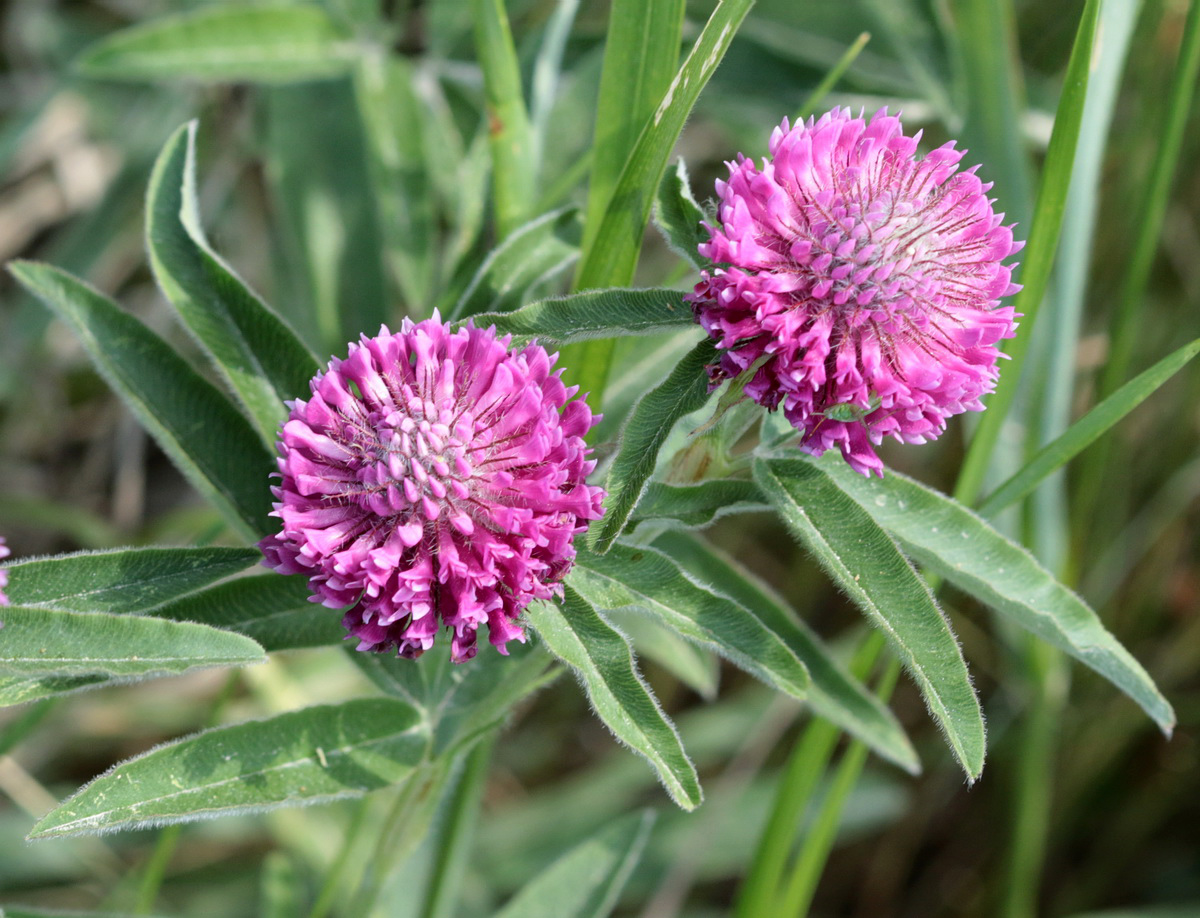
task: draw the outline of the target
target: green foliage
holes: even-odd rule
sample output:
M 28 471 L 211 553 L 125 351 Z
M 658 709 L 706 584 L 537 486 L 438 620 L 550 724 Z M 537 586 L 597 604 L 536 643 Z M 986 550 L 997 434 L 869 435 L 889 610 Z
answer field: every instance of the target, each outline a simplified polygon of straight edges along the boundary
M 272 469 L 269 452 L 249 423 L 238 413 L 221 392 L 197 374 L 174 349 L 135 318 L 75 278 L 52 267 L 20 261 L 9 266 L 11 273 L 25 288 L 38 297 L 75 332 L 97 368 L 190 482 L 224 512 L 227 520 L 243 534 L 254 539 L 268 532 L 269 493 L 262 487 Z
M 429 739 L 418 713 L 404 701 L 378 698 L 312 707 L 263 720 L 212 729 L 161 746 L 116 766 L 55 808 L 34 826 L 30 838 L 49 838 L 205 819 L 221 813 L 257 811 L 282 806 L 296 806 L 359 795 L 406 779 L 420 760 Z
M 935 595 L 942 581 L 998 613 L 988 632 L 963 617 L 961 631 L 1004 752 L 976 794 L 1014 818 L 1009 872 L 989 870 L 1004 842 L 934 845 L 988 886 L 963 897 L 960 912 L 994 897 L 1007 915 L 1026 914 L 1042 893 L 1062 915 L 1119 899 L 1091 893 L 1168 818 L 1149 791 L 1101 833 L 1086 816 L 1087 846 L 1120 849 L 1079 878 L 1038 878 L 1044 849 L 1081 841 L 1070 820 L 1126 782 L 1128 760 L 1165 786 L 1188 771 L 1142 737 L 1147 721 L 1131 707 L 1099 708 L 1112 692 L 1068 695 L 1067 653 L 1122 690 L 1165 732 L 1190 718 L 1183 678 L 1197 663 L 1185 617 L 1162 614 L 1186 600 L 1190 566 L 1162 550 L 1197 491 L 1186 418 L 1195 399 L 1193 331 L 1154 318 L 1175 284 L 1195 286 L 1176 238 L 1173 277 L 1147 288 L 1175 162 L 1181 154 L 1200 39 L 1198 7 L 1143 18 L 1155 50 L 1184 38 L 1170 91 L 1147 108 L 1164 135 L 1086 124 L 1089 70 L 1121 66 L 1099 52 L 1115 6 L 1088 0 L 1079 24 L 1030 4 L 867 2 L 864 7 L 716 0 L 692 23 L 683 2 L 328 3 L 211 3 L 130 24 L 77 51 L 128 5 L 17 11 L 16 65 L 44 68 L 13 80 L 19 119 L 0 126 L 0 178 L 13 198 L 45 177 L 95 173 L 67 156 L 75 143 L 119 150 L 120 174 L 73 240 L 31 223 L 29 253 L 72 269 L 15 261 L 11 274 L 60 324 L 23 301 L 0 330 L 0 435 L 16 492 L 40 470 L 85 452 L 95 500 L 0 494 L 0 524 L 19 554 L 26 530 L 85 545 L 153 545 L 8 561 L 10 606 L 0 610 L 0 705 L 38 702 L 0 725 L 0 788 L 38 820 L 31 836 L 45 839 L 171 824 L 144 865 L 137 849 L 119 848 L 121 883 L 100 841 L 71 863 L 80 886 L 110 890 L 101 905 L 140 914 L 193 897 L 173 846 L 214 842 L 181 824 L 219 815 L 280 811 L 238 824 L 260 874 L 204 882 L 269 914 L 349 915 L 607 916 L 623 895 L 656 915 L 711 911 L 712 895 L 747 877 L 738 915 L 804 913 L 833 846 L 864 810 L 869 832 L 894 822 L 923 755 L 932 785 L 946 787 L 949 758 L 926 743 L 930 726 L 887 697 L 903 662 L 970 783 L 984 769 L 984 716 L 955 634 Z M 688 174 L 712 179 L 739 150 L 757 157 L 772 126 L 830 94 L 837 104 L 901 107 L 933 145 L 958 136 L 1013 219 L 1027 226 L 1020 331 L 970 447 L 954 499 L 889 467 L 882 481 L 781 448 L 796 432 L 743 397 L 740 382 L 710 393 L 714 346 L 700 335 L 682 293 L 709 264 L 698 253 L 712 208 Z M 340 612 L 312 603 L 305 577 L 250 572 L 270 531 L 272 453 L 287 400 L 303 396 L 325 353 L 345 354 L 346 340 L 434 312 L 562 351 L 556 365 L 605 420 L 589 434 L 607 514 L 578 539 L 562 602 L 537 602 L 525 613 L 526 641 L 454 666 L 441 640 L 417 661 L 346 650 Z M 1152 185 L 1132 195 L 1075 186 L 1070 195 L 1140 215 L 1101 393 L 1115 388 L 1130 363 L 1134 329 L 1169 355 L 1084 413 L 1091 355 L 1049 291 L 1068 189 L 1079 175 L 1136 176 L 1155 152 Z M 45 332 L 66 326 L 98 373 L 215 512 L 183 507 L 131 442 L 96 448 L 108 413 L 77 356 Z M 146 745 L 199 729 L 119 764 L 46 813 L 45 794 L 80 778 L 58 743 L 89 743 L 84 769 L 129 754 L 114 720 Z M 1116 464 L 1118 437 L 1084 451 L 1157 391 L 1138 418 L 1171 417 L 1162 448 Z M 1149 571 L 1122 582 L 1111 610 L 1086 588 L 1100 558 L 1145 554 Z M 146 259 L 170 307 L 147 315 L 133 202 L 146 184 Z M 786 529 L 876 629 L 863 641 L 845 621 Z M 587 707 L 567 679 L 541 691 L 570 669 L 600 724 L 652 766 L 604 749 L 600 728 L 571 720 Z M 140 688 L 129 682 L 264 661 L 270 665 L 232 675 L 218 696 L 210 676 Z M 946 489 L 954 448 L 910 455 L 924 479 Z M 1094 517 L 1120 539 L 1072 551 L 1065 534 Z M 282 808 L 378 792 L 354 812 Z M 649 800 L 654 775 L 679 809 L 620 814 Z M 1140 483 L 1099 500 L 1111 466 Z M 1017 392 L 1026 354 L 1050 368 Z M 1083 455 L 1080 491 L 1053 476 Z M 807 716 L 787 764 L 774 748 Z M 17 398 L 47 352 L 54 372 Z M 74 277 L 93 277 L 145 322 Z M 69 97 L 86 113 L 63 116 L 48 102 Z M 1070 770 L 1054 763 L 1057 736 L 1072 750 Z M 1066 231 L 1084 241 L 1098 206 Z M 870 801 L 871 782 L 893 793 L 891 808 Z M 919 864 L 905 893 L 933 887 Z M 30 102 L 24 85 L 67 86 Z M 78 76 L 67 83 L 54 67 L 74 56 Z M 840 405 L 826 414 L 853 423 L 862 412 Z M 886 636 L 883 677 L 866 687 Z M 0 229 L 24 213 L 3 200 Z M 1044 299 L 1055 328 L 1033 327 Z M 180 914 L 214 911 L 198 896 Z M 51 403 L 49 422 L 20 420 Z M 854 740 L 833 764 L 842 731 Z
M 703 407 L 709 400 L 708 380 L 705 368 L 716 357 L 713 345 L 707 339 L 699 344 L 678 364 L 661 384 L 638 400 L 621 432 L 618 448 L 605 483 L 608 494 L 605 503 L 605 516 L 591 527 L 592 548 L 601 553 L 607 550 L 623 530 L 654 470 L 660 450 L 675 423 L 685 416 Z
M 573 848 L 531 882 L 497 914 L 497 918 L 605 918 L 615 907 L 617 898 L 635 866 L 647 841 L 654 819 L 653 811 L 644 811 L 623 817 Z
M 269 2 L 229 6 L 218 6 L 154 20 L 117 33 L 93 47 L 79 59 L 77 66 L 87 76 L 108 79 L 143 80 L 184 78 L 205 81 L 245 81 L 286 82 L 323 78 L 347 72 L 353 58 L 348 38 L 318 5 Z
M 285 323 L 241 282 L 234 272 L 210 249 L 202 231 L 197 198 L 195 149 L 196 121 L 176 130 L 157 161 L 148 192 L 146 237 L 156 278 L 182 320 L 203 347 L 270 449 L 274 446 L 275 434 L 285 414 L 283 402 L 305 392 L 308 381 L 318 370 L 318 362 Z
M 888 534 L 869 515 L 830 483 L 812 464 L 799 460 L 756 460 L 754 476 L 792 531 L 876 627 L 883 630 L 898 657 L 912 675 L 970 781 L 982 773 L 985 748 L 985 732 L 982 713 L 954 634 L 928 588 Z
M 635 665 L 631 649 L 623 635 L 611 627 L 583 597 L 567 586 L 562 607 L 546 603 L 535 603 L 529 610 L 530 623 L 552 653 L 570 667 L 580 679 L 595 712 L 619 740 L 648 759 L 674 801 L 686 810 L 700 805 L 702 795 L 695 769 L 685 752 L 675 727 L 666 716 Z
M 727 598 L 690 579 L 670 557 L 654 549 L 616 544 L 604 556 L 580 551 L 569 582 L 576 591 L 602 613 L 629 606 L 651 616 L 683 636 L 727 657 L 731 662 L 779 690 L 802 700 L 807 695 L 809 676 L 802 663 L 778 635 L 772 632 L 749 611 Z

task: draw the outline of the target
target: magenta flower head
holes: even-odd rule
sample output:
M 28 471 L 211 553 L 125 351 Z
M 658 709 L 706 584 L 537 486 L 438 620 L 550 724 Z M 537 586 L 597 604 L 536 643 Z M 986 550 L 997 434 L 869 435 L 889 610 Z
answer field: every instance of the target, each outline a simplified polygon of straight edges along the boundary
M 4 591 L 8 584 L 8 573 L 4 568 L 0 567 L 0 606 L 8 605 L 9 601 Z M 6 557 L 10 554 L 10 550 L 6 546 L 4 538 L 0 536 L 0 560 Z
M 510 338 L 468 325 L 455 331 L 437 317 L 362 340 L 311 381 L 312 398 L 293 402 L 278 441 L 280 485 L 273 488 L 282 531 L 259 542 L 267 566 L 285 574 L 306 573 L 316 601 L 335 608 L 350 606 L 342 621 L 362 652 L 395 649 L 401 657 L 416 658 L 431 647 L 440 625 L 453 631 L 451 658 L 459 663 L 474 657 L 477 629 L 486 622 L 491 643 L 503 653 L 509 639 L 525 640 L 517 618 L 530 601 L 561 595 L 561 580 L 574 560 L 573 538 L 602 513 L 603 490 L 584 481 L 595 465 L 582 438 L 598 419 L 552 369 L 557 358 L 535 344 L 510 350 Z
M 938 437 L 950 415 L 983 408 L 979 398 L 995 388 L 999 340 L 1014 335 L 1014 311 L 998 299 L 1020 289 L 1010 281 L 1012 266 L 1001 263 L 1021 247 L 985 195 L 989 188 L 971 170 L 957 171 L 962 154 L 949 143 L 917 159 L 918 136 L 904 136 L 900 119 L 881 110 L 868 121 L 839 108 L 791 128 L 786 120 L 774 131 L 761 169 L 744 157 L 730 164 L 730 181 L 717 183 L 720 226 L 706 226 L 712 237 L 698 251 L 714 263 L 689 297 L 697 319 L 720 348 L 720 362 L 709 370 L 715 384 L 758 365 L 744 392 L 769 409 L 779 408 L 802 435 L 801 449 L 817 456 L 837 445 L 850 465 L 863 474 L 882 473 L 882 464 L 872 447 L 888 435 L 912 444 Z

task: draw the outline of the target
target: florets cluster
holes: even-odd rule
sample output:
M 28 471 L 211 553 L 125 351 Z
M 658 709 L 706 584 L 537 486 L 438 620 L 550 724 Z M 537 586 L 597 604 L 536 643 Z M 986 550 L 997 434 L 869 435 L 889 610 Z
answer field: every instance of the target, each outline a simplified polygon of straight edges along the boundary
M 688 298 L 699 322 L 720 347 L 720 362 L 709 370 L 715 384 L 758 365 L 744 392 L 768 409 L 779 407 L 802 435 L 801 448 L 817 456 L 836 445 L 856 471 L 883 473 L 873 447 L 887 435 L 912 444 L 938 437 L 950 415 L 983 408 L 979 397 L 994 389 L 1000 340 L 1014 335 L 1014 311 L 998 299 L 1019 289 L 1010 282 L 1012 267 L 1001 262 L 1020 248 L 985 194 L 991 186 L 957 165 L 963 154 L 947 144 L 917 159 L 918 136 L 905 137 L 899 118 L 881 110 L 868 121 L 837 108 L 819 119 L 775 129 L 761 169 L 744 157 L 731 164 L 729 182 L 718 182 L 719 222 L 699 251 L 714 263 Z
M 598 419 L 552 369 L 557 358 L 535 344 L 510 351 L 510 339 L 469 325 L 455 331 L 435 318 L 362 340 L 311 382 L 312 398 L 293 402 L 279 439 L 281 484 L 273 490 L 283 531 L 260 542 L 266 565 L 284 573 L 306 573 L 316 601 L 335 608 L 350 606 L 343 623 L 363 651 L 397 650 L 400 656 L 414 658 L 430 648 L 441 625 L 453 631 L 451 657 L 459 663 L 474 656 L 477 628 L 486 622 L 490 640 L 502 653 L 509 639 L 525 640 L 517 618 L 529 602 L 561 594 L 560 582 L 574 560 L 573 538 L 602 513 L 603 491 L 584 482 L 594 466 L 582 438 Z

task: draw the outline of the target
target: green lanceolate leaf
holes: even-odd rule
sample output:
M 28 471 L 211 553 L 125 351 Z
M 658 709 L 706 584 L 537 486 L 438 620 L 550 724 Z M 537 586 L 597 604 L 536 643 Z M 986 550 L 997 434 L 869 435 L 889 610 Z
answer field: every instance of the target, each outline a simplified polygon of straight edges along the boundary
M 838 584 L 888 638 L 896 653 L 917 683 L 933 715 L 970 780 L 974 780 L 982 771 L 985 752 L 985 731 L 982 713 L 954 634 L 925 583 L 902 554 L 894 541 L 868 514 L 812 464 L 798 459 L 757 459 L 754 466 L 755 478 L 789 527 Z
M 484 261 L 447 316 L 451 320 L 464 319 L 481 313 L 508 312 L 518 306 L 528 290 L 562 272 L 578 259 L 581 227 L 578 209 L 566 208 L 539 217 L 515 230 Z
M 1174 713 L 1143 668 L 1105 628 L 1093 610 L 1080 597 L 1061 584 L 1021 546 L 1004 537 L 974 513 L 953 500 L 906 477 L 890 471 L 885 479 L 868 481 L 837 462 L 819 463 L 814 466 L 899 541 L 907 553 L 963 590 L 1027 630 L 1094 669 L 1132 698 L 1168 735 L 1175 724 Z
M 270 492 L 266 485 L 273 468 L 271 456 L 250 424 L 215 387 L 198 375 L 169 345 L 117 305 L 72 276 L 53 267 L 30 262 L 12 262 L 8 270 L 75 332 L 97 369 L 190 482 L 222 511 L 228 521 L 249 539 L 258 539 L 269 531 Z
M 678 291 L 664 288 L 635 289 L 627 288 L 612 288 L 537 301 L 512 312 L 479 314 L 473 319 L 480 328 L 495 325 L 501 334 L 510 334 L 522 339 L 536 339 L 546 347 L 558 347 L 573 342 L 612 337 L 652 335 L 694 325 L 693 317 Z
M 673 522 L 688 528 L 705 527 L 724 515 L 769 510 L 770 506 L 760 489 L 751 481 L 735 479 L 714 479 L 693 485 L 672 485 L 651 481 L 630 517 L 630 525 L 650 520 Z
M 643 611 L 685 637 L 716 652 L 765 683 L 796 698 L 806 698 L 810 678 L 802 663 L 778 636 L 736 602 L 706 588 L 687 576 L 671 558 L 652 548 L 614 544 L 605 556 L 581 550 L 567 582 L 600 612 L 628 607 Z
M 469 665 L 459 666 L 450 662 L 448 649 L 430 651 L 416 661 L 378 654 L 350 652 L 352 660 L 381 690 L 410 704 L 422 714 L 432 735 L 431 756 L 437 758 L 455 755 L 504 721 L 518 702 L 555 679 L 562 671 L 557 665 L 546 666 L 546 656 L 534 653 L 527 645 L 513 643 L 507 657 L 485 648 Z
M 120 615 L 99 612 L 81 613 L 9 605 L 2 610 L 3 640 L 0 644 L 0 676 L 22 677 L 47 675 L 72 677 L 101 675 L 121 678 L 178 673 L 197 667 L 235 665 L 263 661 L 262 649 L 249 638 L 198 624 L 171 622 L 151 617 Z
M 254 812 L 357 796 L 405 780 L 419 763 L 428 743 L 416 711 L 400 700 L 376 698 L 308 708 L 263 720 L 212 729 L 164 745 L 121 763 L 74 794 L 35 825 L 29 838 L 61 837 L 188 821 L 241 812 Z
M 816 713 L 867 744 L 880 756 L 914 774 L 920 771 L 919 759 L 910 741 L 892 712 L 839 662 L 831 651 L 772 589 L 735 561 L 694 534 L 668 531 L 654 541 L 695 579 L 736 600 L 782 640 L 804 665 L 809 675 L 808 702 Z
M 701 803 L 702 794 L 696 772 L 683 747 L 677 732 L 635 666 L 631 649 L 625 638 L 602 618 L 593 607 L 567 585 L 563 607 L 547 602 L 533 602 L 528 611 L 529 622 L 553 654 L 573 669 L 581 681 L 595 712 L 619 740 L 649 760 L 672 799 L 684 809 L 691 810 Z
M 692 349 L 660 385 L 647 393 L 636 403 L 621 433 L 619 445 L 606 481 L 605 517 L 593 524 L 589 534 L 593 549 L 601 553 L 605 552 L 622 532 L 642 494 L 656 465 L 659 452 L 671 429 L 679 419 L 702 407 L 709 399 L 709 380 L 705 369 L 715 358 L 715 349 L 707 338 Z
M 338 644 L 347 638 L 339 612 L 309 600 L 311 592 L 304 576 L 265 575 L 238 578 L 189 595 L 155 609 L 152 613 L 158 617 L 178 621 L 194 621 L 247 635 L 268 651 L 273 651 Z
M 261 553 L 251 548 L 139 548 L 78 553 L 21 561 L 7 565 L 10 575 L 9 598 L 13 604 L 33 608 L 50 608 L 78 612 L 143 613 L 244 570 L 260 561 Z
M 647 810 L 622 817 L 568 851 L 531 881 L 497 914 L 495 918 L 606 918 L 617 904 L 618 897 L 639 859 L 647 841 L 655 818 L 653 811 Z
M 653 216 L 656 225 L 672 249 L 696 268 L 701 270 L 709 265 L 699 254 L 698 246 L 710 238 L 701 225 L 704 215 L 692 193 L 685 161 L 679 158 L 674 169 L 669 169 L 663 174 L 654 203 Z
M 1073 424 L 1060 436 L 1040 450 L 1015 474 L 992 492 L 979 507 L 980 516 L 990 517 L 1027 495 L 1042 481 L 1081 452 L 1153 393 L 1200 352 L 1200 338 L 1172 353 L 1127 383 Z
M 268 448 L 273 445 L 278 426 L 286 413 L 283 401 L 307 394 L 309 379 L 320 369 L 317 360 L 284 321 L 262 302 L 210 248 L 201 227 L 196 190 L 195 140 L 197 123 L 193 121 L 177 130 L 167 142 L 155 165 L 148 192 L 146 233 L 154 275 L 183 322 L 212 359 L 214 365 L 245 409 Z
M 183 79 L 220 82 L 240 81 L 283 82 L 318 79 L 347 72 L 354 58 L 354 48 L 321 7 L 311 4 L 271 2 L 213 6 L 174 16 L 166 16 L 117 32 L 88 49 L 76 64 L 88 76 L 112 79 L 137 80 Z

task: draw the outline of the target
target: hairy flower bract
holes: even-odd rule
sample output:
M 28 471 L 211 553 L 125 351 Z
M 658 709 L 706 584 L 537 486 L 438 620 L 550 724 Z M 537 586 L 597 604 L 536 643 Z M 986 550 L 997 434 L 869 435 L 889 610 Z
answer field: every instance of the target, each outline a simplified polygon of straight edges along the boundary
M 1014 335 L 1015 313 L 998 299 L 1018 290 L 1003 260 L 1021 248 L 986 195 L 991 186 L 957 165 L 963 154 L 949 143 L 917 158 L 918 135 L 905 137 L 899 118 L 881 110 L 868 120 L 837 109 L 791 128 L 787 119 L 774 131 L 761 169 L 744 156 L 730 165 L 730 180 L 718 183 L 719 221 L 699 252 L 714 263 L 688 297 L 699 323 L 718 344 L 720 360 L 709 372 L 715 384 L 757 367 L 743 391 L 758 403 L 781 411 L 801 435 L 801 449 L 817 456 L 836 445 L 850 465 L 863 474 L 882 473 L 882 464 L 873 448 L 886 436 L 916 444 L 939 436 L 949 415 L 983 408 L 979 398 L 995 387 L 1000 340 Z
M 431 647 L 440 625 L 452 630 L 451 657 L 457 663 L 474 657 L 477 628 L 486 623 L 491 643 L 503 652 L 508 640 L 525 640 L 518 618 L 528 602 L 561 594 L 560 582 L 574 560 L 573 538 L 602 513 L 603 490 L 584 481 L 594 466 L 582 438 L 598 419 L 552 369 L 557 358 L 536 344 L 510 350 L 510 339 L 470 325 L 455 330 L 435 318 L 363 339 L 311 381 L 312 398 L 293 402 L 278 441 L 280 484 L 273 490 L 283 531 L 260 542 L 266 565 L 280 572 L 307 574 L 314 599 L 336 609 L 350 605 L 343 623 L 362 651 L 396 650 L 401 657 L 416 658 Z

